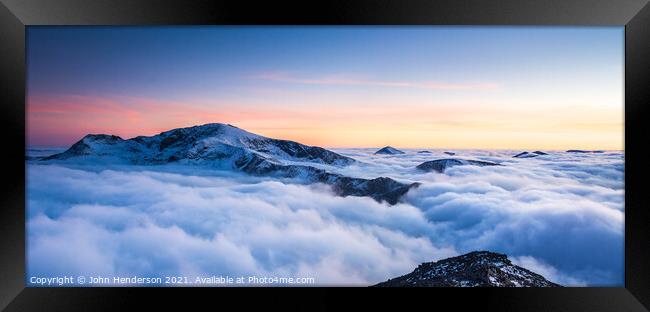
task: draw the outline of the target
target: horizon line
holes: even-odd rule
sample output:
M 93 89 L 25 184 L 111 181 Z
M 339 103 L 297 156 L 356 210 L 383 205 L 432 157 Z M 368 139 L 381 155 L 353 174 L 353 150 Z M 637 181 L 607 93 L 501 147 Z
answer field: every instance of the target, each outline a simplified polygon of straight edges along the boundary
M 459 148 L 443 147 L 400 147 L 392 145 L 365 147 L 334 146 L 322 146 L 303 144 L 294 140 L 294 142 L 304 145 L 320 147 L 327 149 L 381 149 L 387 147 L 403 150 L 447 150 L 451 151 L 456 150 L 470 150 L 511 151 L 560 151 L 565 152 L 570 150 L 591 151 L 618 152 L 624 152 L 626 149 L 607 149 L 591 148 L 587 149 L 581 148 L 507 148 L 484 148 L 476 147 L 478 148 L 468 147 Z M 69 148 L 77 142 L 67 145 L 25 145 L 25 149 L 56 148 Z M 130 140 L 131 138 L 123 140 Z

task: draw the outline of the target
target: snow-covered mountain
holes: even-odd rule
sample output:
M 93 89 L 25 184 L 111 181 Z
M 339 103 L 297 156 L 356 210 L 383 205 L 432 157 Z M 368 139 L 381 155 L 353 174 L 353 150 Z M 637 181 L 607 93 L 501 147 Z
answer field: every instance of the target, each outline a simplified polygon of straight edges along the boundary
M 441 159 L 430 161 L 425 162 L 415 167 L 418 169 L 429 172 L 430 171 L 435 171 L 439 173 L 443 173 L 446 169 L 454 166 L 463 165 L 488 166 L 495 166 L 500 165 L 492 162 L 473 160 L 460 159 L 452 158 L 446 159 Z
M 467 254 L 438 261 L 420 264 L 413 272 L 375 285 L 379 287 L 560 287 L 560 285 L 551 282 L 542 276 L 519 266 L 512 264 L 506 255 L 485 251 L 475 251 Z
M 303 161 L 333 165 L 348 165 L 355 161 L 351 158 L 343 156 L 320 147 L 308 146 L 293 141 L 272 139 L 248 132 L 231 125 L 214 123 L 204 125 L 170 130 L 150 137 L 141 136 L 126 140 L 114 135 L 87 135 L 65 152 L 49 157 L 49 159 L 65 159 L 73 157 L 96 156 L 112 156 L 136 163 L 164 163 L 176 161 L 195 161 L 221 159 L 239 150 L 248 150 L 268 159 L 294 161 Z
M 397 149 L 390 146 L 387 146 L 375 152 L 375 154 L 382 155 L 380 154 L 391 155 L 403 154 L 406 153 L 402 151 Z
M 149 137 L 141 136 L 126 140 L 114 135 L 96 134 L 87 135 L 64 152 L 43 158 L 42 161 L 69 161 L 95 164 L 118 163 L 141 165 L 156 165 L 172 163 L 207 166 L 212 168 L 241 171 L 252 175 L 296 179 L 305 183 L 324 183 L 330 185 L 336 194 L 343 196 L 369 196 L 376 200 L 395 204 L 410 188 L 417 187 L 418 183 L 405 184 L 385 177 L 370 179 L 353 178 L 330 172 L 317 166 L 344 166 L 354 163 L 355 160 L 320 147 L 304 145 L 293 141 L 273 139 L 251 133 L 231 125 L 215 123 L 171 130 Z

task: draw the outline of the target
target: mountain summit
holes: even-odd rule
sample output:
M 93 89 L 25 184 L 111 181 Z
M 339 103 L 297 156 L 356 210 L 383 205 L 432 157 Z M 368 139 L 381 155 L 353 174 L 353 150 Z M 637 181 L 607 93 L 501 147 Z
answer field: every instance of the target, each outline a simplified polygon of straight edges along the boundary
M 519 266 L 512 264 L 506 255 L 487 251 L 475 251 L 467 254 L 438 261 L 421 264 L 411 273 L 374 285 L 380 287 L 561 287 L 547 280 L 542 276 Z
M 175 129 L 152 136 L 140 136 L 126 140 L 114 135 L 98 134 L 88 134 L 64 152 L 43 158 L 42 161 L 67 161 L 94 164 L 114 163 L 140 165 L 160 165 L 172 163 L 187 165 L 199 165 L 217 169 L 240 171 L 251 175 L 294 179 L 304 183 L 322 183 L 330 185 L 336 194 L 342 196 L 366 196 L 395 205 L 410 188 L 417 187 L 418 183 L 405 184 L 386 177 L 371 179 L 353 178 L 326 171 L 321 167 L 334 166 L 345 166 L 356 162 L 355 160 L 320 147 L 304 145 L 293 141 L 274 139 L 254 134 L 228 124 L 213 123 L 199 126 Z
M 390 146 L 385 146 L 387 147 L 382 148 L 374 153 L 375 154 L 396 155 L 397 154 L 404 154 L 404 152 Z

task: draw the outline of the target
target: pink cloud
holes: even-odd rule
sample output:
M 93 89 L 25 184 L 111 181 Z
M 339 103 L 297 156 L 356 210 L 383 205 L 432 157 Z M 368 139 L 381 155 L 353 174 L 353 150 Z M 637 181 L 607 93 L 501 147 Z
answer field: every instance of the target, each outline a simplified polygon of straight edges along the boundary
M 485 90 L 496 89 L 500 86 L 494 83 L 451 83 L 432 81 L 417 82 L 401 81 L 370 80 L 368 79 L 348 78 L 340 76 L 332 76 L 309 79 L 295 77 L 289 74 L 280 72 L 274 72 L 270 73 L 264 73 L 252 76 L 250 77 L 253 79 L 302 84 L 324 85 L 371 86 L 397 88 L 431 89 L 446 90 Z

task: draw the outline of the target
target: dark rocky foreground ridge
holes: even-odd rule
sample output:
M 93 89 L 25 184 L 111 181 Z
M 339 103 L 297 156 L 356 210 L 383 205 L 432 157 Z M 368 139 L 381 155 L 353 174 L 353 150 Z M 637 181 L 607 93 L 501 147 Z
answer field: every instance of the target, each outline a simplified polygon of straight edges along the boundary
M 342 196 L 365 196 L 392 204 L 396 204 L 402 196 L 412 188 L 417 187 L 418 183 L 405 184 L 386 177 L 371 179 L 353 178 L 330 172 L 316 166 L 320 165 L 335 166 L 344 166 L 354 163 L 355 160 L 320 147 L 304 145 L 293 141 L 273 139 L 251 133 L 231 125 L 215 123 L 171 130 L 149 137 L 141 136 L 126 140 L 114 135 L 92 134 L 87 135 L 64 152 L 40 159 L 44 161 L 53 161 L 78 162 L 94 164 L 114 163 L 140 165 L 159 165 L 173 163 L 204 166 L 218 169 L 240 171 L 251 175 L 295 179 L 304 183 L 322 183 L 330 185 L 336 194 Z
M 420 264 L 413 272 L 375 285 L 377 287 L 561 287 L 560 285 L 550 282 L 540 275 L 511 263 L 506 255 L 487 251 L 475 251 L 467 254 L 438 261 Z

